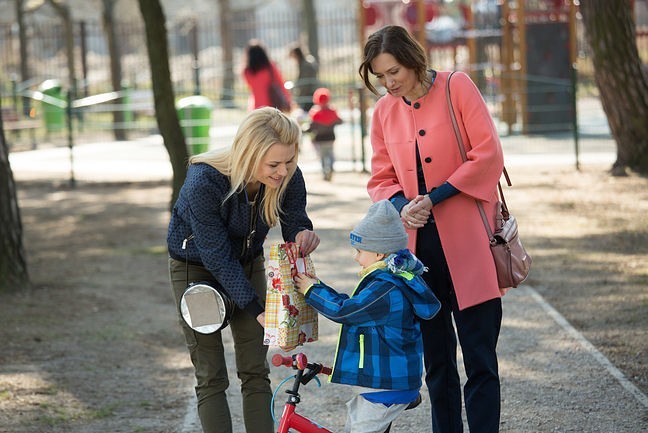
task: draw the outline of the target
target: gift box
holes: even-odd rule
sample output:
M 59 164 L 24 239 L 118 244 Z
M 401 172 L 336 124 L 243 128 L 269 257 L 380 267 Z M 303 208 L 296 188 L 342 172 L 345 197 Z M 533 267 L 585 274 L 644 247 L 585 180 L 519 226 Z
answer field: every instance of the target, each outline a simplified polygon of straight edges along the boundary
M 315 275 L 313 263 L 309 256 L 304 257 L 296 243 L 275 243 L 271 247 L 268 261 L 266 265 L 267 286 L 265 308 L 265 321 L 264 344 L 270 346 L 293 347 L 318 340 L 318 320 L 316 310 L 306 304 L 304 296 L 297 291 L 294 284 L 293 278 L 298 272 Z

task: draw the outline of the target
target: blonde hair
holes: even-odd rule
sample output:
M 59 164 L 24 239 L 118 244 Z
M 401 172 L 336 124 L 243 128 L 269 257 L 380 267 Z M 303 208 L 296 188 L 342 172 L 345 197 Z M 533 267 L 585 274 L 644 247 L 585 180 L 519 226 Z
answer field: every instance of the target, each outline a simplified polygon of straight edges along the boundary
M 297 167 L 301 131 L 296 122 L 275 108 L 269 107 L 264 107 L 251 111 L 242 122 L 238 129 L 231 147 L 225 150 L 220 149 L 196 155 L 189 159 L 189 164 L 202 163 L 209 164 L 230 179 L 231 187 L 223 202 L 243 190 L 248 183 L 252 182 L 262 160 L 273 144 L 281 144 L 294 147 L 294 158 L 287 168 L 289 172 L 279 188 L 267 188 L 261 203 L 261 214 L 264 220 L 270 227 L 274 227 L 280 220 L 281 209 L 279 205 L 287 186 Z

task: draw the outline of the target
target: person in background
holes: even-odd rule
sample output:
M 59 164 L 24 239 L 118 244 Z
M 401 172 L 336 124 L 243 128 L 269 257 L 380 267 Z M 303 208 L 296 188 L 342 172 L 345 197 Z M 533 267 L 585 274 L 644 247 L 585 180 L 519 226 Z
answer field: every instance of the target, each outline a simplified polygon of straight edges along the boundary
M 378 95 L 372 81 L 372 75 L 388 92 L 375 103 L 371 125 L 371 144 L 373 149 L 370 178 L 367 187 L 373 201 L 389 199 L 400 215 L 409 235 L 409 247 L 429 270 L 423 277 L 442 304 L 442 310 L 434 319 L 422 322 L 426 382 L 430 396 L 433 433 L 462 433 L 462 393 L 456 358 L 457 334 L 461 347 L 467 378 L 463 391 L 468 424 L 471 433 L 493 433 L 499 431 L 501 403 L 497 353 L 496 348 L 502 320 L 501 294 L 487 235 L 475 201 L 480 200 L 493 228 L 498 200 L 497 185 L 503 169 L 503 152 L 495 126 L 480 92 L 465 73 L 454 73 L 451 82 L 451 95 L 460 130 L 466 144 L 467 162 L 463 163 L 451 121 L 445 91 L 450 72 L 429 69 L 425 49 L 401 26 L 386 26 L 369 36 L 364 48 L 364 55 L 359 72 L 367 88 Z
M 334 108 L 329 105 L 330 99 L 330 91 L 326 88 L 318 88 L 313 95 L 313 106 L 309 112 L 309 117 L 311 122 L 306 132 L 312 133 L 312 141 L 317 153 L 320 157 L 323 179 L 331 182 L 334 169 L 334 144 L 336 138 L 334 128 L 343 122 Z
M 340 293 L 311 275 L 298 273 L 295 278 L 297 290 L 305 295 L 306 302 L 327 318 L 341 324 L 330 382 L 361 387 L 356 395 L 347 403 L 348 413 L 345 433 L 383 433 L 408 405 L 420 398 L 419 392 L 423 372 L 421 335 L 419 320 L 430 320 L 440 309 L 439 302 L 420 276 L 427 269 L 407 248 L 408 238 L 397 211 L 389 201 L 383 200 L 373 204 L 365 216 L 350 233 L 350 241 L 356 252 L 354 259 L 362 268 L 359 282 L 351 295 Z
M 279 225 L 285 241 L 300 243 L 303 253 L 308 254 L 318 246 L 319 239 L 306 212 L 306 192 L 304 179 L 297 165 L 301 129 L 294 121 L 275 108 L 266 107 L 251 111 L 240 125 L 231 148 L 214 150 L 191 157 L 187 175 L 171 214 L 167 237 L 171 283 L 180 318 L 180 301 L 187 286 L 193 282 L 205 282 L 223 289 L 237 306 L 229 322 L 233 336 L 237 375 L 241 382 L 244 422 L 247 433 L 272 433 L 274 429 L 270 408 L 272 396 L 269 377 L 269 368 L 266 358 L 268 347 L 263 344 L 264 309 L 266 286 L 263 245 L 270 228 Z M 221 332 L 202 334 L 193 331 L 181 318 L 181 323 L 197 379 L 196 390 L 199 417 L 204 433 L 232 433 L 232 423 L 226 393 L 229 383 Z
M 302 108 L 304 112 L 308 112 L 313 105 L 312 96 L 315 90 L 319 87 L 318 74 L 319 65 L 312 55 L 305 55 L 301 47 L 297 45 L 292 48 L 289 52 L 289 57 L 296 61 L 298 66 L 298 76 L 294 86 L 294 94 L 297 104 Z
M 250 91 L 250 95 L 248 101 L 248 109 L 251 110 L 257 108 L 268 106 L 273 106 L 283 111 L 288 111 L 286 107 L 281 107 L 272 101 L 271 94 L 271 85 L 274 81 L 285 99 L 284 103 L 290 106 L 292 103 L 290 92 L 284 87 L 284 79 L 278 67 L 270 59 L 265 49 L 259 40 L 253 39 L 248 42 L 245 53 L 246 57 L 246 64 L 243 71 L 243 77 Z

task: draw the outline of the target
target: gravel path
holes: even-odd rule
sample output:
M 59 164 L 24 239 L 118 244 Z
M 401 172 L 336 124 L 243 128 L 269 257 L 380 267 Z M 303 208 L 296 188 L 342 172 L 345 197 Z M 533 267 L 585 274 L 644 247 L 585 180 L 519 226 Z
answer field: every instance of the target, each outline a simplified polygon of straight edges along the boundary
M 504 317 L 499 347 L 503 405 L 501 432 L 595 432 L 633 433 L 648 430 L 648 398 L 627 381 L 604 357 L 585 340 L 530 287 L 522 287 L 509 292 L 503 301 Z M 322 244 L 313 256 L 319 277 L 340 290 L 351 290 L 356 282 L 357 265 L 353 262 L 347 238 L 349 230 L 364 214 L 370 203 L 365 190 L 366 175 L 348 172 L 336 174 L 333 184 L 320 181 L 315 160 L 307 155 L 303 159 L 309 191 L 309 205 L 312 218 L 316 221 Z M 319 389 L 312 385 L 303 389 L 301 411 L 335 431 L 341 430 L 345 417 L 345 402 L 349 397 L 344 386 L 325 383 Z M 138 143 L 116 143 L 111 148 L 111 155 L 127 155 L 122 163 L 139 159 L 154 163 L 150 170 L 127 170 L 129 179 L 135 173 L 147 180 L 169 178 L 168 160 L 159 143 L 145 140 Z M 20 179 L 59 178 L 64 179 L 70 174 L 67 164 L 52 164 L 53 159 L 69 157 L 64 149 L 55 149 L 50 152 L 38 152 L 43 163 L 54 171 L 26 170 L 33 167 L 35 154 L 12 155 L 12 165 Z M 327 363 L 332 362 L 338 326 L 320 317 L 320 340 L 301 348 L 311 359 Z M 430 431 L 429 404 L 426 396 L 422 405 L 397 421 L 391 431 L 413 433 Z M 176 432 L 197 433 L 193 395 L 193 380 L 189 375 L 181 393 L 187 397 L 186 405 L 175 408 L 182 412 Z M 87 169 L 83 159 L 97 146 L 89 145 L 75 151 L 77 178 L 91 177 L 96 180 L 103 180 L 103 166 Z M 231 406 L 237 433 L 243 433 L 237 379 L 233 373 L 231 380 Z M 289 374 L 289 369 L 272 368 L 272 378 L 274 387 Z M 537 163 L 539 157 L 527 158 L 523 154 L 519 159 L 509 158 L 516 164 Z M 106 180 L 115 177 L 113 161 L 105 171 Z M 282 391 L 278 397 L 277 411 L 281 410 L 285 395 Z M 610 159 L 609 152 L 593 155 Z
M 502 432 L 585 432 L 634 433 L 647 430 L 648 398 L 626 380 L 618 370 L 576 331 L 531 287 L 522 286 L 509 292 L 503 299 L 504 318 L 499 345 L 500 372 L 502 379 Z M 309 187 L 311 216 L 318 224 L 322 243 L 312 257 L 319 277 L 340 290 L 351 290 L 356 282 L 357 265 L 353 262 L 347 241 L 348 231 L 361 216 L 369 204 L 364 188 L 365 175 L 350 173 L 337 174 L 333 184 L 324 183 L 312 172 L 306 179 Z M 303 389 L 300 411 L 333 431 L 341 431 L 345 418 L 345 402 L 350 395 L 345 386 L 323 382 L 319 389 L 313 382 Z M 300 348 L 310 359 L 325 363 L 333 362 L 338 325 L 320 316 L 320 340 Z M 430 431 L 429 402 L 424 388 L 424 404 L 400 417 L 391 432 L 412 433 Z M 232 373 L 230 393 L 236 433 L 243 433 L 237 377 Z M 197 433 L 193 402 L 189 402 L 183 433 Z M 274 387 L 291 374 L 289 369 L 272 367 L 272 380 Z M 276 410 L 279 415 L 286 396 L 283 390 L 277 394 Z M 269 240 L 278 240 L 274 232 Z M 187 395 L 193 394 L 189 384 Z M 278 350 L 271 349 L 270 356 Z

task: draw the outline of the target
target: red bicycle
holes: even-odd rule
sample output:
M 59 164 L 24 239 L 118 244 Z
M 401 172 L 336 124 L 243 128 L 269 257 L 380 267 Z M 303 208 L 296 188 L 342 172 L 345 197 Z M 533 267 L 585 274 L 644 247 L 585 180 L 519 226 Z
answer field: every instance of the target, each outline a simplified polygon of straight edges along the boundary
M 329 375 L 333 372 L 331 368 L 318 363 L 308 363 L 306 355 L 302 353 L 298 353 L 291 356 L 283 356 L 279 354 L 272 355 L 272 364 L 275 366 L 283 366 L 295 369 L 298 372 L 292 377 L 294 378 L 292 388 L 285 391 L 289 395 L 284 407 L 283 413 L 279 421 L 279 425 L 277 433 L 287 433 L 294 431 L 301 433 L 334 433 L 330 430 L 321 426 L 308 418 L 297 413 L 296 409 L 301 400 L 299 393 L 299 389 L 301 385 L 306 385 L 319 374 Z M 420 393 L 418 397 L 414 402 L 410 403 L 406 410 L 417 407 L 421 402 L 421 397 Z M 389 433 L 391 427 L 391 423 L 385 432 Z

